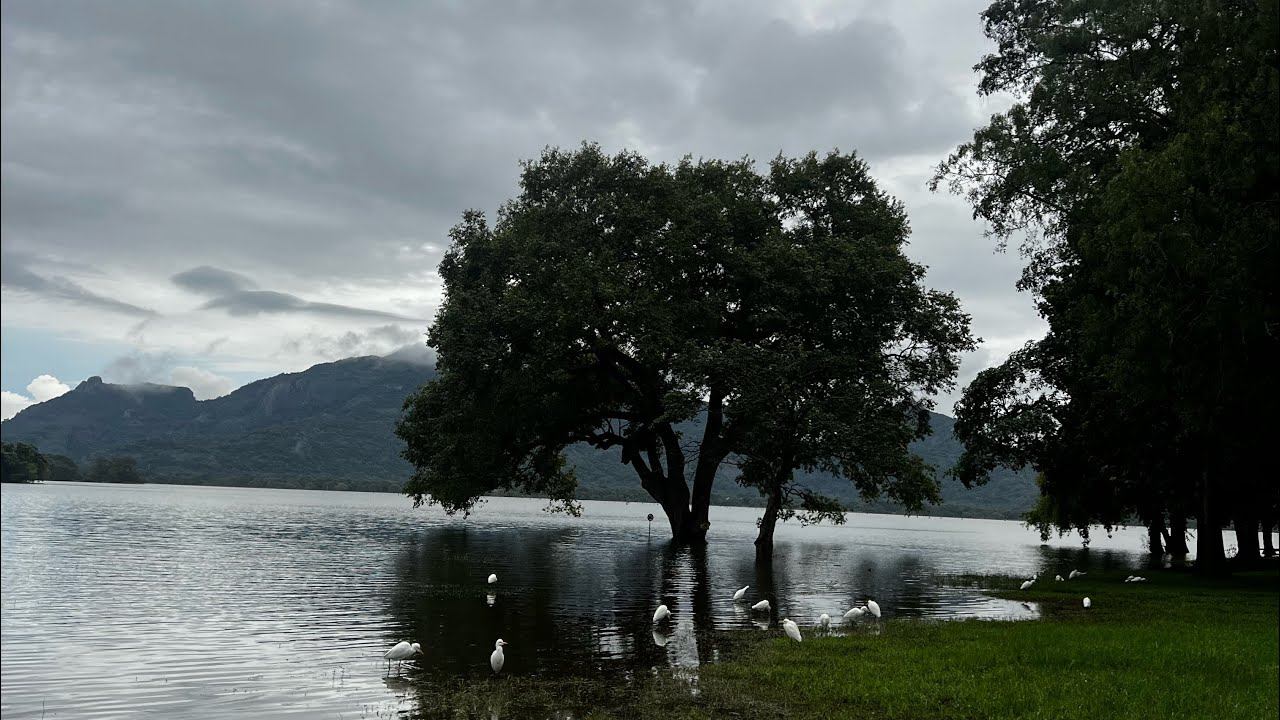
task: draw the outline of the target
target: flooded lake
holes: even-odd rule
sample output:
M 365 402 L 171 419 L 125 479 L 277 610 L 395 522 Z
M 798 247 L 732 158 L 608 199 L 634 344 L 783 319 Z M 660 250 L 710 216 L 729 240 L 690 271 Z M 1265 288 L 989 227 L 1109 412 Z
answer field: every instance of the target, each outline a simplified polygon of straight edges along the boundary
M 148 485 L 3 485 L 1 713 L 6 718 L 154 717 L 414 717 L 414 678 L 488 677 L 488 656 L 499 636 L 508 642 L 504 675 L 539 676 L 622 674 L 668 667 L 690 669 L 719 658 L 716 630 L 763 627 L 790 616 L 809 632 L 821 612 L 836 617 L 855 603 L 875 598 L 887 616 L 1023 618 L 1035 616 L 1035 608 L 983 596 L 969 588 L 948 586 L 938 578 L 956 574 L 1058 572 L 1065 568 L 1142 567 L 1142 529 L 1120 530 L 1112 539 L 1099 532 L 1086 555 L 1071 536 L 1042 546 L 1037 535 L 1017 522 L 851 514 L 845 526 L 779 526 L 773 569 L 756 568 L 752 546 L 759 509 L 713 507 L 710 543 L 701 551 L 671 549 L 657 505 L 586 501 L 581 519 L 549 514 L 537 500 L 491 498 L 469 519 L 447 517 L 437 509 L 414 509 L 405 497 L 386 494 Z M 421 642 L 426 655 L 388 678 L 381 654 L 400 639 Z M 750 602 L 770 598 L 774 613 L 753 615 L 731 595 L 745 584 Z M 673 617 L 656 631 L 650 618 L 659 602 L 670 606 Z

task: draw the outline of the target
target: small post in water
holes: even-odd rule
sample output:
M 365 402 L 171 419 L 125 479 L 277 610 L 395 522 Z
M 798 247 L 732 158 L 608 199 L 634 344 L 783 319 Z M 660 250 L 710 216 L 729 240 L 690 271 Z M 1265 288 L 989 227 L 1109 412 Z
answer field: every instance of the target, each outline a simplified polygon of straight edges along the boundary
M 651 541 L 652 523 L 653 519 L 654 521 L 654 516 L 651 512 L 647 515 L 647 519 L 649 523 L 648 537 Z

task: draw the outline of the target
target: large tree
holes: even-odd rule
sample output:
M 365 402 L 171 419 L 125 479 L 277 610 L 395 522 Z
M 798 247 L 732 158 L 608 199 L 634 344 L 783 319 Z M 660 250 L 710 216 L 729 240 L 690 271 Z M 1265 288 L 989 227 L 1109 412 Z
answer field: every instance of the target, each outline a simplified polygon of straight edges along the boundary
M 683 161 L 675 165 L 652 165 L 631 152 L 608 156 L 590 144 L 574 152 L 550 150 L 523 168 L 520 196 L 503 206 L 492 228 L 479 213 L 469 212 L 452 233 L 453 243 L 440 267 L 447 295 L 428 338 L 438 355 L 438 378 L 409 399 L 397 433 L 407 442 L 405 456 L 416 468 L 405 492 L 453 511 L 468 511 L 481 494 L 500 488 L 543 494 L 571 509 L 575 480 L 561 453 L 571 442 L 616 449 L 647 492 L 664 508 L 675 540 L 700 542 L 707 532 L 712 485 L 725 459 L 748 457 L 770 417 L 759 410 L 762 394 L 775 397 L 784 356 L 795 348 L 827 353 L 823 391 L 855 395 L 864 415 L 848 412 L 830 419 L 830 431 L 855 436 L 852 424 L 891 407 L 896 426 L 862 448 L 879 452 L 879 443 L 902 447 L 898 460 L 855 477 L 864 494 L 892 493 L 910 466 L 904 443 L 916 434 L 912 409 L 927 407 L 927 394 L 954 374 L 955 352 L 969 346 L 967 320 L 951 296 L 922 289 L 922 270 L 901 255 L 908 228 L 901 206 L 876 189 L 864 163 L 849 154 L 775 161 L 764 176 L 749 162 Z M 854 458 L 854 442 L 832 440 L 822 461 L 852 470 L 874 458 Z M 835 357 L 841 349 L 857 350 L 845 358 Z
M 971 452 L 959 470 L 980 470 L 992 460 L 1026 460 L 1044 473 L 1044 489 L 1059 520 L 1195 513 L 1199 525 L 1197 554 L 1204 569 L 1220 566 L 1223 555 L 1218 527 L 1234 519 L 1246 554 L 1257 546 L 1258 506 L 1274 507 L 1275 485 L 1260 482 L 1267 443 L 1275 435 L 1280 331 L 1274 285 L 1280 263 L 1278 96 L 1277 28 L 1280 24 L 1276 1 L 1112 3 L 1099 0 L 1000 0 L 984 13 L 985 28 L 998 49 L 979 63 L 982 94 L 1009 93 L 1016 100 L 941 165 L 935 180 L 964 193 L 1001 242 L 1018 238 L 1028 259 L 1021 286 L 1035 291 L 1051 334 L 973 384 L 958 407 L 957 429 Z

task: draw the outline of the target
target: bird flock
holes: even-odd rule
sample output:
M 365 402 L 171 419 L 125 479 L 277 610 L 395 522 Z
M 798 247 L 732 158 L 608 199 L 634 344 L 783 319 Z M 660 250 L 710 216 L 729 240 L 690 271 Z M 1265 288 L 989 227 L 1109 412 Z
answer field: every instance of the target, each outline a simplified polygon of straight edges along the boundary
M 404 661 L 425 654 L 419 643 L 400 641 L 381 656 L 387 661 L 387 671 L 390 672 L 390 663 L 395 661 L 398 669 Z M 864 605 L 851 607 L 841 615 L 844 622 L 854 622 L 867 615 L 877 619 L 882 618 L 882 609 L 874 599 L 868 599 Z M 494 649 L 489 658 L 491 670 L 496 674 L 501 672 L 505 662 L 504 647 L 509 644 L 500 638 L 495 641 Z M 785 635 L 796 642 L 802 642 L 803 638 L 799 625 L 789 618 L 783 618 L 779 624 Z M 672 615 L 670 608 L 665 604 L 659 604 L 653 613 L 652 622 L 656 625 L 670 619 Z M 772 605 L 768 599 L 761 599 L 749 606 L 751 613 L 772 613 Z M 823 612 L 817 619 L 817 627 L 824 632 L 829 631 L 833 617 Z M 747 603 L 747 593 L 751 586 L 747 585 L 735 591 L 731 600 L 736 603 Z M 1065 581 L 1061 574 L 1054 575 L 1054 582 L 1063 582 L 1085 576 L 1085 572 L 1072 568 Z M 1040 579 L 1037 573 L 1020 584 L 1020 590 L 1029 590 Z M 1127 583 L 1147 582 L 1145 577 L 1130 575 L 1123 582 Z M 654 630 L 654 638 L 659 646 L 665 646 L 666 637 Z M 499 581 L 496 573 L 487 576 L 487 584 L 494 585 Z M 1092 607 L 1091 598 L 1083 597 L 1082 604 L 1085 609 Z
M 882 613 L 880 606 L 875 600 L 868 600 L 865 606 L 855 606 L 844 613 L 842 617 L 844 621 L 853 621 L 865 615 L 881 618 Z M 797 642 L 803 642 L 803 637 L 799 625 L 789 618 L 783 618 L 779 624 L 786 636 Z M 655 610 L 652 620 L 655 625 L 667 620 L 673 616 L 667 604 L 660 604 Z M 752 613 L 771 613 L 772 605 L 768 599 L 762 599 L 748 606 Z M 829 631 L 833 618 L 827 613 L 822 613 L 817 620 L 817 626 L 822 631 Z M 732 601 L 736 603 L 747 602 L 747 592 L 750 588 L 749 584 L 737 590 L 732 594 Z M 659 634 L 655 628 L 654 634 L 655 642 L 660 646 L 666 646 L 666 636 Z
M 410 643 L 406 641 L 401 641 L 384 653 L 382 657 L 387 661 L 387 672 L 390 673 L 390 662 L 396 661 L 398 672 L 404 661 L 425 654 L 419 643 Z M 491 669 L 495 674 L 500 673 L 505 663 L 504 647 L 510 644 L 500 638 L 495 642 L 493 651 L 489 659 Z M 487 584 L 494 585 L 498 583 L 498 576 L 490 573 L 487 578 Z M 495 596 L 492 592 L 487 597 L 487 604 L 493 606 Z M 659 609 L 665 611 L 665 605 Z
M 1031 589 L 1039 577 L 1039 573 L 1036 573 L 1030 578 L 1020 584 L 1020 590 L 1025 591 Z M 1134 583 L 1147 582 L 1147 578 L 1141 576 L 1129 575 L 1124 579 L 1123 583 Z M 1086 575 L 1086 573 L 1073 568 L 1067 576 L 1067 580 L 1071 580 Z M 1087 609 L 1092 607 L 1092 601 L 1090 597 L 1084 597 L 1082 600 L 1082 606 Z M 1064 578 L 1059 574 L 1054 576 L 1055 582 L 1065 582 Z

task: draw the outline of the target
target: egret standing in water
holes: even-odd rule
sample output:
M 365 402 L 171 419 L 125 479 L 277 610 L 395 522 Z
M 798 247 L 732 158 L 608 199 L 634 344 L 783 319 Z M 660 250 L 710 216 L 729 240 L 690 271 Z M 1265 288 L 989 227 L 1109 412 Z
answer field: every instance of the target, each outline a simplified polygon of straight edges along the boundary
M 502 639 L 498 639 L 495 643 L 495 648 L 490 657 L 490 664 L 494 673 L 498 673 L 502 670 L 505 660 L 503 649 L 508 643 Z
M 401 662 L 423 653 L 419 643 L 410 643 L 406 641 L 401 641 L 383 654 L 383 658 L 387 661 L 387 669 L 389 673 L 391 661 L 396 661 L 398 670 Z
M 741 588 L 736 591 L 733 596 L 733 601 L 741 601 L 744 597 L 746 593 L 750 586 L 749 585 Z
M 783 619 L 781 624 L 784 631 L 788 637 L 797 642 L 802 642 L 802 637 L 799 629 L 796 623 L 789 619 Z
M 661 604 L 655 611 L 653 618 L 653 622 L 656 623 L 670 617 L 671 613 L 669 609 L 665 604 Z
M 762 600 L 751 606 L 751 610 L 756 611 L 765 612 L 769 612 L 770 608 L 770 602 L 766 599 Z

